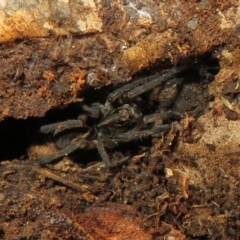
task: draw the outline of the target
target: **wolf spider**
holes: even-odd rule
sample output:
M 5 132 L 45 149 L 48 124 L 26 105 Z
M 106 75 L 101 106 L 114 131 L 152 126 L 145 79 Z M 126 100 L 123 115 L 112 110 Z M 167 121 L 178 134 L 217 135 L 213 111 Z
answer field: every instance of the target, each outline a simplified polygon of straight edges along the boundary
M 126 142 L 151 136 L 158 136 L 171 129 L 171 123 L 163 124 L 156 124 L 156 121 L 160 119 L 164 122 L 168 122 L 173 119 L 180 119 L 181 115 L 177 112 L 171 111 L 159 113 L 155 113 L 144 116 L 140 109 L 139 105 L 144 104 L 140 96 L 148 91 L 166 83 L 166 81 L 172 78 L 183 70 L 185 67 L 174 67 L 168 72 L 162 75 L 158 74 L 148 77 L 139 79 L 123 86 L 112 92 L 107 98 L 105 105 L 98 102 L 93 103 L 89 106 L 82 104 L 81 107 L 83 114 L 79 115 L 78 119 L 61 122 L 42 126 L 40 130 L 43 134 L 53 132 L 54 136 L 58 137 L 56 144 L 60 150 L 50 155 L 43 156 L 38 160 L 39 164 L 44 165 L 63 157 L 73 152 L 78 149 L 92 149 L 97 148 L 102 159 L 105 167 L 114 167 L 125 163 L 129 158 L 128 156 L 117 162 L 111 162 L 105 148 L 112 149 L 122 142 Z M 95 122 L 91 127 L 87 123 L 89 119 Z

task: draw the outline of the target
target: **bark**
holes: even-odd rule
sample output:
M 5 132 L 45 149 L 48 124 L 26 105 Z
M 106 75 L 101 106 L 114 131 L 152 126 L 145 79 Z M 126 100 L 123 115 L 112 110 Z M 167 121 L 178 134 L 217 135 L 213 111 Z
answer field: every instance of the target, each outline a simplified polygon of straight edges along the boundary
M 87 85 L 99 88 L 110 83 L 116 84 L 120 82 L 130 80 L 132 75 L 157 63 L 168 62 L 175 64 L 191 56 L 196 56 L 212 50 L 217 46 L 225 46 L 230 50 L 239 46 L 240 1 L 216 1 L 210 0 L 194 1 L 174 0 L 162 1 L 140 0 L 127 1 L 59 0 L 54 1 L 46 0 L 0 0 L 0 54 L 1 67 L 0 72 L 0 120 L 9 115 L 16 118 L 25 118 L 29 116 L 43 116 L 51 107 L 76 101 L 83 88 Z

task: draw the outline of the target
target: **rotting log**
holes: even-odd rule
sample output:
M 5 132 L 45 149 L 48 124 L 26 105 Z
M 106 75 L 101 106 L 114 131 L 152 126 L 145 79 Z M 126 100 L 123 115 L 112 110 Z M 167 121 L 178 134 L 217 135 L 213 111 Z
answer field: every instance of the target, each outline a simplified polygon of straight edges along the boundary
M 46 0 L 41 1 L 33 0 L 0 0 L 0 60 L 1 64 L 0 71 L 0 119 L 6 117 L 25 118 L 29 116 L 42 116 L 52 107 L 67 104 L 78 100 L 79 93 L 87 84 L 97 88 L 112 83 L 117 83 L 131 79 L 132 75 L 143 69 L 150 68 L 153 64 L 167 61 L 176 64 L 187 57 L 200 55 L 222 45 L 231 50 L 239 46 L 240 1 L 215 1 L 211 0 L 193 1 L 176 0 L 162 1 L 107 1 L 98 2 L 91 0 L 58 0 L 54 1 Z

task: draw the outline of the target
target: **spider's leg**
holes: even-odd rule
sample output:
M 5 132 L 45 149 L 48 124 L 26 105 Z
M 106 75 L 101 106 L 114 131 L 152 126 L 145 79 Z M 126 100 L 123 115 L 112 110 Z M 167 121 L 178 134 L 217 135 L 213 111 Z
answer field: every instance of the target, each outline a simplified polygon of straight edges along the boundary
M 130 158 L 129 156 L 128 156 L 124 158 L 119 161 L 115 161 L 111 163 L 109 167 L 112 168 L 120 166 L 127 162 Z
M 40 129 L 41 132 L 44 133 L 50 133 L 48 132 L 54 131 L 54 135 L 56 135 L 61 132 L 66 130 L 74 128 L 78 128 L 85 127 L 85 122 L 80 119 L 76 120 L 69 120 L 62 122 L 60 122 L 43 126 Z
M 180 113 L 173 111 L 167 111 L 169 112 L 156 113 L 144 116 L 143 118 L 143 122 L 147 124 L 147 123 L 151 123 L 155 122 L 155 121 L 160 119 L 164 121 L 164 122 L 170 120 L 180 120 L 182 117 Z
M 101 157 L 105 165 L 105 167 L 111 168 L 119 166 L 123 164 L 128 161 L 129 157 L 126 157 L 119 161 L 111 162 L 110 161 L 110 160 L 105 149 L 103 141 L 103 136 L 99 133 L 97 141 L 97 147 Z
M 82 105 L 82 109 L 86 114 L 92 118 L 96 118 L 95 119 L 100 117 L 101 115 L 101 109 L 98 103 L 93 103 L 90 107 L 85 104 Z
M 105 149 L 103 142 L 103 138 L 101 134 L 99 132 L 97 140 L 97 148 L 102 159 L 105 164 L 106 167 L 109 167 L 110 165 L 110 160 Z
M 59 124 L 60 123 L 53 123 L 55 124 L 50 124 L 42 126 L 40 129 L 41 132 L 44 133 L 48 133 L 54 131 L 58 128 Z
M 135 139 L 139 139 L 153 135 L 158 133 L 165 132 L 171 129 L 171 124 L 164 124 L 166 125 L 162 125 L 156 126 L 149 130 L 134 131 L 130 131 L 125 133 L 116 134 L 113 139 L 119 142 L 127 142 L 131 141 Z
M 50 155 L 42 156 L 38 161 L 39 164 L 41 165 L 45 165 L 55 160 L 63 157 L 68 155 L 69 154 L 73 152 L 79 148 L 79 143 L 72 143 L 72 144 L 65 148 Z
M 83 144 L 80 142 L 87 141 L 84 139 L 86 139 L 90 136 L 91 132 L 90 128 L 88 131 L 82 133 L 75 131 L 77 132 L 71 132 L 63 135 L 57 138 L 55 142 L 57 146 L 59 149 L 63 149 L 69 145 L 74 142 L 79 142 L 81 146 Z M 80 146 L 80 148 L 85 148 L 87 147 Z M 93 148 L 91 147 L 90 147 L 91 149 Z
M 79 140 L 75 142 L 74 143 L 74 139 L 73 142 L 69 145 L 63 149 L 54 153 L 50 155 L 42 156 L 38 161 L 38 162 L 40 165 L 44 165 L 49 163 L 55 160 L 63 157 L 68 155 L 78 149 L 92 149 L 96 148 L 96 144 L 92 141 L 83 140 Z
M 180 67 L 175 67 L 166 73 L 161 76 L 162 75 L 159 75 L 155 78 L 152 80 L 137 87 L 131 90 L 127 93 L 127 97 L 131 99 L 147 91 L 152 89 L 165 82 L 169 79 L 173 77 L 175 74 L 179 73 L 186 68 L 182 66 Z
M 156 74 L 151 76 L 139 79 L 130 83 L 119 88 L 110 94 L 109 95 L 107 98 L 110 102 L 113 102 L 120 97 L 125 93 L 137 87 L 154 79 L 160 76 L 160 74 Z

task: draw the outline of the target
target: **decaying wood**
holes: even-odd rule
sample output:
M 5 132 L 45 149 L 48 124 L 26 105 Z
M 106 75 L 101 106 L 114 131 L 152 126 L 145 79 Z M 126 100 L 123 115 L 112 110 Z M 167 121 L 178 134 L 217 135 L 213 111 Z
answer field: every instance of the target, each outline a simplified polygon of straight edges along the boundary
M 65 0 L 50 1 L 46 0 L 42 1 L 34 0 L 24 0 L 16 1 L 2 0 L 0 3 L 0 42 L 5 42 L 10 40 L 14 40 L 18 38 L 33 37 L 48 37 L 52 32 L 57 35 L 65 35 L 77 33 L 78 34 L 82 33 L 82 34 L 98 32 L 102 32 L 102 20 L 98 15 L 98 9 L 93 0 L 84 0 L 80 2 L 76 0 L 67 1 Z
M 197 56 L 211 50 L 215 47 L 224 45 L 231 50 L 239 46 L 240 1 L 228 1 L 230 2 L 208 0 L 196 1 L 173 0 L 165 1 L 138 0 L 128 1 L 106 1 L 102 2 L 92 1 L 63 0 L 51 1 L 45 0 L 41 1 L 33 0 L 10 1 L 2 0 L 0 4 L 0 57 L 1 61 L 0 76 L 0 92 L 1 100 L 0 119 L 9 116 L 17 118 L 25 118 L 29 116 L 42 116 L 52 107 L 78 101 L 79 92 L 87 85 L 98 87 L 109 84 L 130 80 L 132 75 L 143 69 L 149 68 L 157 62 L 160 63 L 166 61 L 175 64 L 190 56 Z
M 240 2 L 204 0 L 198 1 L 173 0 L 161 1 L 145 0 L 122 1 L 66 0 L 0 0 L 0 121 L 5 117 L 26 118 L 30 116 L 43 116 L 50 108 L 78 101 L 82 101 L 82 97 L 92 97 L 82 93 L 88 85 L 99 89 L 105 85 L 128 81 L 141 70 L 184 63 L 189 57 L 193 60 L 210 51 L 218 61 L 220 68 L 213 82 L 205 83 L 213 96 L 205 113 L 196 120 L 190 115 L 185 114 L 181 122 L 164 137 L 153 139 L 151 147 L 140 147 L 136 155 L 132 156 L 131 161 L 112 175 L 108 170 L 99 168 L 91 173 L 92 164 L 85 168 L 85 159 L 74 160 L 66 158 L 48 169 L 32 165 L 39 156 L 56 150 L 54 144 L 32 146 L 28 151 L 28 159 L 1 162 L 1 184 L 0 199 L 1 203 L 0 238 L 11 238 L 33 236 L 38 239 L 58 236 L 77 239 L 158 239 L 184 239 L 188 236 L 216 239 L 234 239 L 240 236 L 239 229 L 239 159 L 239 115 L 240 73 L 239 69 L 240 59 L 239 42 Z M 24 130 L 18 133 L 11 130 L 2 135 L 3 142 L 20 134 L 21 140 Z M 10 149 L 15 151 L 15 144 Z

